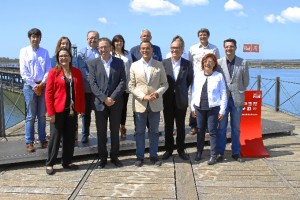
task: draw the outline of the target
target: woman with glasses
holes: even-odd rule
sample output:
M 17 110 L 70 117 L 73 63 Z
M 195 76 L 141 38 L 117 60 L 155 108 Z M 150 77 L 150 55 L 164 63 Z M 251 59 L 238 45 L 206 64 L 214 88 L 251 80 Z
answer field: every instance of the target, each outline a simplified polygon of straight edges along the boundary
M 223 118 L 227 104 L 227 99 L 226 86 L 225 81 L 222 74 L 216 71 L 217 65 L 217 57 L 212 53 L 207 53 L 202 59 L 201 66 L 202 70 L 195 74 L 194 81 L 192 85 L 191 109 L 193 117 L 196 117 L 197 125 L 197 152 L 195 157 L 195 161 L 199 161 L 201 157 L 204 148 L 205 140 L 206 129 L 207 127 L 210 137 L 210 158 L 207 164 L 212 165 L 216 163 L 217 153 L 217 129 L 219 121 Z
M 82 77 L 80 70 L 72 66 L 72 54 L 67 48 L 60 48 L 56 54 L 56 60 L 58 61 L 55 67 L 50 70 L 47 79 L 45 96 L 47 112 L 50 119 L 51 133 L 48 148 L 48 157 L 46 161 L 46 173 L 51 176 L 54 172 L 53 165 L 55 164 L 60 145 L 61 137 L 63 137 L 62 148 L 62 165 L 64 169 L 74 170 L 79 169 L 77 165 L 72 164 L 72 159 L 74 151 L 74 143 L 76 132 L 76 126 L 78 113 L 81 117 L 84 112 L 84 89 Z

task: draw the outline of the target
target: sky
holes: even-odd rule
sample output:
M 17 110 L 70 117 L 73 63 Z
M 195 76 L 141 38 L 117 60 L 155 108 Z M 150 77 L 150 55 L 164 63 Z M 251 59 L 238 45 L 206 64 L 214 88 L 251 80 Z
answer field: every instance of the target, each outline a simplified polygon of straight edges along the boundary
M 161 47 L 163 58 L 168 52 L 172 38 L 176 35 L 182 36 L 185 41 L 185 52 L 189 50 L 190 46 L 199 42 L 197 33 L 200 28 L 208 28 L 210 32 L 209 42 L 218 46 L 221 56 L 224 56 L 223 41 L 228 38 L 233 38 L 237 40 L 237 55 L 246 59 L 300 59 L 300 48 L 296 45 L 300 45 L 300 0 L 294 0 L 92 0 L 56 0 L 46 1 L 2 0 L 0 10 L 0 57 L 18 58 L 20 49 L 30 44 L 26 33 L 32 28 L 39 28 L 42 32 L 41 46 L 49 51 L 49 55 L 53 56 L 58 39 L 62 36 L 70 37 L 71 42 L 77 46 L 79 50 L 87 45 L 86 35 L 89 30 L 95 30 L 99 32 L 101 37 L 107 37 L 111 39 L 117 34 L 123 35 L 125 42 L 125 48 L 129 50 L 140 43 L 140 34 L 142 29 L 149 29 L 152 34 L 152 43 Z M 243 52 L 243 44 L 259 44 L 259 53 Z

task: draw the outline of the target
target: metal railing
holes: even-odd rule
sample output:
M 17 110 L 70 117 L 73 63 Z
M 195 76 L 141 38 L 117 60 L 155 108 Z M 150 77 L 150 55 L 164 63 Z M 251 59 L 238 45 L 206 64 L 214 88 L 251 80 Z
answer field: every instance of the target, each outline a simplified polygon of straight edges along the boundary
M 5 121 L 4 116 L 4 103 L 3 92 L 2 83 L 0 86 L 0 137 L 6 137 L 5 134 L 5 128 L 4 119 Z
M 1 83 L 0 88 L 0 137 L 6 138 L 5 130 L 7 127 L 9 122 L 13 119 L 13 122 L 18 122 L 15 116 L 23 118 L 20 121 L 24 120 L 25 116 L 25 105 L 21 106 L 22 105 L 19 105 L 24 103 L 23 93 L 19 92 L 20 93 L 9 92 L 11 91 L 4 92 L 3 86 Z M 5 101 L 6 103 L 6 107 L 9 103 L 9 109 L 5 109 L 4 104 Z M 11 97 L 5 93 L 9 93 L 13 95 L 13 97 Z
M 263 95 L 262 102 L 263 100 L 263 105 L 266 105 L 275 109 L 275 111 L 280 111 L 292 114 L 299 117 L 300 115 L 300 83 L 293 82 L 280 80 L 280 77 L 276 77 L 275 79 L 263 78 L 259 75 L 256 77 L 251 77 L 251 79 L 256 79 L 250 88 L 250 89 L 254 89 L 255 85 L 257 89 L 258 90 L 262 90 Z

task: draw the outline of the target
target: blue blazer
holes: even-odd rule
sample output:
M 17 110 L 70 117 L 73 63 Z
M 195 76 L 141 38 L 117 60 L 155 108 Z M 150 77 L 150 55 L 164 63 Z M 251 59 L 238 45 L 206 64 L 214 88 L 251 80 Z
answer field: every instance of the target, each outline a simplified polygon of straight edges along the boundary
M 167 108 L 168 106 L 171 98 L 174 98 L 174 90 L 175 92 L 176 104 L 179 109 L 186 109 L 188 106 L 188 94 L 189 88 L 193 80 L 193 67 L 191 62 L 183 58 L 181 58 L 180 68 L 178 76 L 176 80 L 176 82 L 173 73 L 173 68 L 171 58 L 170 58 L 163 60 L 163 65 L 166 73 L 169 86 L 167 90 L 163 95 L 163 98 L 164 108 Z
M 89 70 L 89 81 L 91 88 L 93 94 L 94 94 L 95 98 L 94 102 L 96 111 L 103 111 L 105 107 L 104 101 L 107 97 L 111 97 L 116 102 L 110 109 L 117 109 L 121 110 L 123 106 L 123 99 L 122 95 L 126 88 L 126 77 L 124 64 L 122 60 L 116 57 L 112 57 L 112 61 L 110 67 L 110 72 L 109 77 L 107 77 L 105 69 L 100 57 L 87 62 Z

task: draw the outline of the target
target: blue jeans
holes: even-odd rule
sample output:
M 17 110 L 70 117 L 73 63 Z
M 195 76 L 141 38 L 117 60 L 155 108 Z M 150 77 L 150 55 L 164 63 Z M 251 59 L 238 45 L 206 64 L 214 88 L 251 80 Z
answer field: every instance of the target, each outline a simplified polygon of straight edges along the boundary
M 217 140 L 218 116 L 220 108 L 219 106 L 215 107 L 210 110 L 201 110 L 196 108 L 195 113 L 196 111 L 197 129 L 197 151 L 201 153 L 202 153 L 204 148 L 205 142 L 206 126 L 208 130 L 210 137 L 210 145 L 211 149 L 210 152 L 211 156 L 216 156 L 217 154 Z
M 46 124 L 46 119 L 45 112 L 46 114 L 45 95 L 45 90 L 43 89 L 41 96 L 37 96 L 32 89 L 31 85 L 24 84 L 23 90 L 24 94 L 25 101 L 26 107 L 25 131 L 25 140 L 26 144 L 33 143 L 35 139 L 34 136 L 34 129 L 35 119 L 37 118 L 38 125 L 37 128 L 39 139 L 42 142 L 46 140 L 46 134 L 45 130 Z
M 150 157 L 156 158 L 158 157 L 157 153 L 158 149 L 159 133 L 158 129 L 159 125 L 160 116 L 160 112 L 153 112 L 149 109 L 142 113 L 136 112 L 135 111 L 136 137 L 136 155 L 138 159 L 144 159 L 145 145 L 145 132 L 146 128 L 147 120 L 149 121 L 149 151 Z
M 232 145 L 231 147 L 232 151 L 232 155 L 240 155 L 240 124 L 242 112 L 243 107 L 236 107 L 234 106 L 234 102 L 232 97 L 229 97 L 227 106 L 224 117 L 223 118 L 220 122 L 219 124 L 218 133 L 217 139 L 218 153 L 224 155 L 225 147 L 226 149 L 227 138 L 226 136 L 227 132 L 228 118 L 230 112 L 231 137 L 231 141 Z

